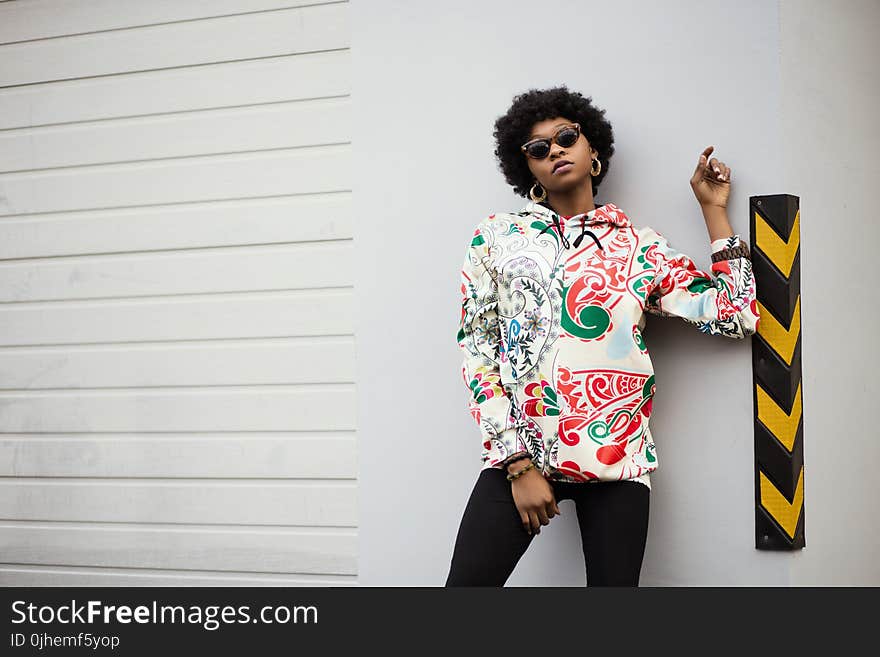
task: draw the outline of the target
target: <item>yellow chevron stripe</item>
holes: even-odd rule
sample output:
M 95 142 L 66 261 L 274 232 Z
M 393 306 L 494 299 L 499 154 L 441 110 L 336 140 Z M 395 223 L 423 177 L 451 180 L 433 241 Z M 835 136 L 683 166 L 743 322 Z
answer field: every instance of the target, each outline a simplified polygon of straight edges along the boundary
M 789 329 L 784 326 L 758 301 L 757 303 L 760 319 L 758 326 L 758 334 L 762 336 L 772 349 L 790 366 L 794 351 L 800 331 L 800 294 L 797 299 Z
M 783 445 L 791 452 L 793 448 L 796 433 L 802 412 L 801 384 L 799 381 L 790 415 L 785 413 L 759 384 L 756 384 L 758 413 L 758 418 Z
M 780 269 L 786 277 L 789 277 L 792 264 L 799 245 L 799 210 L 798 208 L 788 242 L 782 240 L 774 230 L 757 212 L 755 213 L 756 245 L 762 252 L 766 254 L 770 261 Z
M 761 504 L 793 540 L 803 502 L 804 493 L 803 486 L 803 466 L 800 471 L 793 501 L 789 503 L 785 497 L 762 472 L 759 472 L 760 480 L 760 492 Z

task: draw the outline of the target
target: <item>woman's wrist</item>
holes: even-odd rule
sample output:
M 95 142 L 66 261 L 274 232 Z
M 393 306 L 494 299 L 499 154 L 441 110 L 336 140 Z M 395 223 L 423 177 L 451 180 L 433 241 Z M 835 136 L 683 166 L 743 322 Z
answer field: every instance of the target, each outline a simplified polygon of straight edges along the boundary
M 508 474 L 513 474 L 519 471 L 523 468 L 527 466 L 531 463 L 531 457 L 523 457 L 525 458 L 518 459 L 508 464 L 505 468 Z
M 733 236 L 735 234 L 730 225 L 726 207 L 710 205 L 701 206 L 702 211 L 709 235 L 710 241 Z
M 533 470 L 537 473 L 536 465 L 529 459 L 527 464 L 519 468 L 513 466 L 506 476 L 506 477 L 512 484 L 515 480 L 528 475 L 529 471 Z M 517 464 L 522 463 L 522 461 L 518 461 Z

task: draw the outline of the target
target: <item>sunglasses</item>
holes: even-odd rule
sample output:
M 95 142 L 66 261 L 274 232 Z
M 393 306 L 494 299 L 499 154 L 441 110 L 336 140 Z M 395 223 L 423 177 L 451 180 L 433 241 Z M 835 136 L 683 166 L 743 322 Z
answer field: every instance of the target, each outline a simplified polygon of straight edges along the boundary
M 566 148 L 575 144 L 579 137 L 580 133 L 580 126 L 577 122 L 569 125 L 563 126 L 554 134 L 552 138 L 538 138 L 527 142 L 521 146 L 521 150 L 528 156 L 534 159 L 542 159 L 548 156 L 551 150 L 552 143 L 554 142 L 562 147 Z

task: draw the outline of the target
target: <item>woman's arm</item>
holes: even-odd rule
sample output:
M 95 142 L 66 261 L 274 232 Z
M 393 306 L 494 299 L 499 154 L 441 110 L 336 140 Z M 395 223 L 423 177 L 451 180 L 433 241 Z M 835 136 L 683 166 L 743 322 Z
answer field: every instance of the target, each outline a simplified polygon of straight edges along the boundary
M 483 448 L 483 458 L 495 461 L 494 466 L 504 468 L 512 457 L 529 451 L 520 439 L 511 415 L 511 404 L 516 402 L 506 392 L 502 384 L 500 373 L 501 334 L 497 309 L 498 289 L 495 280 L 496 272 L 482 231 L 483 221 L 476 228 L 471 242 L 466 251 L 461 269 L 461 311 L 457 337 L 457 343 L 462 353 L 461 376 L 468 393 L 468 407 L 480 430 Z M 517 467 L 524 466 L 527 462 L 517 462 Z
M 650 227 L 640 230 L 640 241 L 644 246 L 646 260 L 654 264 L 655 276 L 649 285 L 644 311 L 664 317 L 676 316 L 695 326 L 701 332 L 735 338 L 744 338 L 755 333 L 760 319 L 756 297 L 756 286 L 749 258 L 745 256 L 736 256 L 713 263 L 708 271 L 698 268 L 693 259 L 671 246 L 665 237 Z M 713 254 L 742 241 L 736 234 L 712 240 L 711 249 Z
M 709 146 L 701 153 L 690 183 L 701 208 L 711 243 L 711 255 L 724 251 L 723 259 L 713 262 L 709 271 L 699 270 L 691 258 L 671 247 L 665 237 L 650 228 L 643 229 L 640 236 L 647 260 L 655 264 L 656 273 L 646 297 L 645 311 L 662 316 L 678 316 L 693 324 L 703 332 L 737 338 L 743 338 L 756 332 L 760 318 L 756 298 L 756 286 L 749 256 L 725 250 L 741 244 L 748 248 L 747 243 L 735 234 L 729 222 L 726 208 L 730 187 L 731 168 L 715 158 L 707 159 L 715 147 Z

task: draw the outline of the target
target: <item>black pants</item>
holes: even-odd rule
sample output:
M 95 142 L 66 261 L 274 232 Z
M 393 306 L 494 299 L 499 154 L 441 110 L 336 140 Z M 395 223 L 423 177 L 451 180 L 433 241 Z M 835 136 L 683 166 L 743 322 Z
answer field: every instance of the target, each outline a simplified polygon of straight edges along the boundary
M 640 482 L 623 480 L 593 483 L 551 482 L 556 500 L 574 499 L 581 537 L 588 586 L 638 586 L 648 529 L 650 489 Z M 503 586 L 534 537 L 524 528 L 512 496 L 511 483 L 506 478 L 506 472 L 496 468 L 486 468 L 480 472 L 462 517 L 445 586 Z M 559 516 L 554 516 L 549 522 L 559 521 Z

